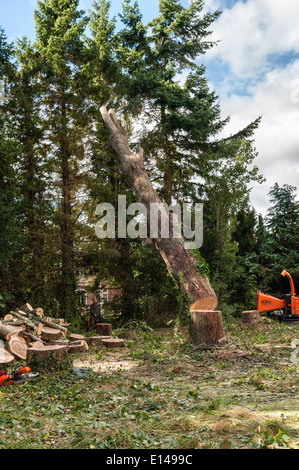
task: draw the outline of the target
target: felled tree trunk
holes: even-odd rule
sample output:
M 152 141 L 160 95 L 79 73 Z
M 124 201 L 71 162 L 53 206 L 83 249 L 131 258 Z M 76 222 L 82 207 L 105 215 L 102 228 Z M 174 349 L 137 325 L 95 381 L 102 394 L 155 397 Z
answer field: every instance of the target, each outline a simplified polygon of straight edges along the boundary
M 185 247 L 182 239 L 168 238 L 163 238 L 159 237 L 151 240 L 156 248 L 157 248 L 164 260 L 170 273 L 179 276 L 185 291 L 190 298 L 192 303 L 189 310 L 215 310 L 217 306 L 218 302 L 217 298 L 207 278 L 201 275 L 196 268 L 196 261 L 191 252 Z M 149 214 L 151 203 L 161 204 L 160 200 L 152 186 L 143 163 L 143 151 L 140 147 L 136 154 L 131 151 L 126 133 L 119 123 L 113 110 L 107 110 L 106 107 L 101 107 L 101 113 L 105 123 L 110 132 L 110 144 L 116 153 L 121 164 L 123 178 L 128 187 L 136 194 L 138 202 L 144 204 Z M 170 234 L 172 233 L 171 220 L 170 222 Z

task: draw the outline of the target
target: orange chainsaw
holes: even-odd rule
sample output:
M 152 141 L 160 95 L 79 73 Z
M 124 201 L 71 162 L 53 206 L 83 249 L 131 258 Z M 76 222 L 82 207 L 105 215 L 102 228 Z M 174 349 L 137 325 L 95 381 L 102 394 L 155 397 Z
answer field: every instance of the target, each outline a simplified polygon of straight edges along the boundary
M 268 316 L 271 316 L 278 319 L 280 322 L 293 321 L 299 321 L 299 298 L 296 294 L 293 280 L 291 276 L 288 272 L 284 270 L 281 274 L 282 276 L 286 276 L 289 280 L 291 292 L 285 295 L 284 299 L 279 299 L 260 291 L 257 291 L 257 309 L 259 313 L 267 312 Z
M 13 385 L 17 385 L 26 382 L 27 380 L 31 380 L 37 377 L 40 374 L 37 372 L 33 372 L 29 367 L 25 367 L 19 366 L 13 370 L 9 373 L 4 369 L 0 371 L 0 387 L 4 386 Z

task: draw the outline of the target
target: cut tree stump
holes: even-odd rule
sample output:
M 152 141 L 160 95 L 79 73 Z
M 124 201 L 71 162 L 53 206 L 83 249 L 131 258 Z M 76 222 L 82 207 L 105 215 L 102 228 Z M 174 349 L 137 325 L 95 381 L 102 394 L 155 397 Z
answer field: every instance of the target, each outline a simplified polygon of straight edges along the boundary
M 105 347 L 110 348 L 114 348 L 125 347 L 125 341 L 122 339 L 114 338 L 116 339 L 113 338 L 109 339 L 102 340 L 102 343 Z
M 111 339 L 111 336 L 95 336 L 93 337 L 86 337 L 85 340 L 89 346 L 95 347 L 99 347 L 102 343 L 103 340 L 107 339 Z
M 191 336 L 194 344 L 200 347 L 209 349 L 219 345 L 219 342 L 224 339 L 225 334 L 223 329 L 222 318 L 222 313 L 219 311 L 209 311 L 195 310 L 191 312 L 192 324 L 193 328 L 191 332 Z
M 137 339 L 137 335 L 136 331 L 132 330 L 128 330 L 123 332 L 118 335 L 118 338 L 125 339 L 133 340 Z
M 17 334 L 14 334 L 7 340 L 6 345 L 7 350 L 13 355 L 18 358 L 24 360 L 26 360 L 28 347 L 26 341 Z
M 104 323 L 97 323 L 96 326 L 96 330 L 98 335 L 103 336 L 111 336 L 112 332 L 112 324 Z
M 28 365 L 33 362 L 36 361 L 45 360 L 50 356 L 54 356 L 57 360 L 62 362 L 62 361 L 66 360 L 67 356 L 67 346 L 63 345 L 50 345 L 52 346 L 34 347 L 28 348 L 27 353 L 27 363 Z
M 257 310 L 253 310 L 251 311 L 246 311 L 242 312 L 242 323 L 245 324 L 251 324 L 256 323 L 260 321 L 260 315 L 258 311 Z
M 87 344 L 86 341 L 82 340 L 77 340 L 79 341 L 76 341 L 69 343 L 68 348 L 68 353 L 71 354 L 83 353 L 87 351 L 89 349 Z
M 62 334 L 62 333 L 60 330 L 51 328 L 49 327 L 43 326 L 43 327 L 41 331 L 41 336 L 42 340 L 47 341 L 55 341 L 61 338 Z

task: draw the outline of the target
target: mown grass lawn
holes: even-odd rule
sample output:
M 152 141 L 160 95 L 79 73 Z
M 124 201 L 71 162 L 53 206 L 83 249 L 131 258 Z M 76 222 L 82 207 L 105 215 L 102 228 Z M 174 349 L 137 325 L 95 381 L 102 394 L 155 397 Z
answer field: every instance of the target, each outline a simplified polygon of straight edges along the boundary
M 58 373 L 41 373 L 36 380 L 24 384 L 0 389 L 0 449 L 164 449 L 233 448 L 237 449 L 281 447 L 288 448 L 299 448 L 299 412 L 298 407 L 299 367 L 291 361 L 291 341 L 299 338 L 299 327 L 294 325 L 284 325 L 266 319 L 257 325 L 245 326 L 238 321 L 224 323 L 228 341 L 221 346 L 221 351 L 243 351 L 243 356 L 218 360 L 216 351 L 195 349 L 189 342 L 187 331 L 175 329 L 139 332 L 137 340 L 126 341 L 126 347 L 118 350 L 108 350 L 102 346 L 73 358 L 73 368 Z

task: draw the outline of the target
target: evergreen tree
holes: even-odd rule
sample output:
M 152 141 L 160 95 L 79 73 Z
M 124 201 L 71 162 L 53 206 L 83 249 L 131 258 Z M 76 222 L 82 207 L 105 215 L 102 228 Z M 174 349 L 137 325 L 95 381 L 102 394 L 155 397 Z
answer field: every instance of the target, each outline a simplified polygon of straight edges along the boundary
M 39 66 L 36 56 L 31 44 L 24 38 L 18 42 L 15 48 L 15 55 L 17 66 L 14 74 L 10 81 L 10 88 L 6 103 L 6 108 L 14 125 L 13 130 L 14 135 L 19 144 L 19 151 L 17 161 L 17 167 L 20 179 L 19 188 L 23 196 L 22 217 L 22 224 L 20 228 L 26 238 L 26 244 L 23 248 L 19 262 L 23 278 L 23 302 L 26 299 L 35 305 L 40 305 L 45 287 L 42 265 L 43 251 L 43 238 L 46 212 L 45 207 L 46 174 L 45 153 L 43 138 L 45 132 L 41 108 L 41 90 L 37 78 Z
M 35 12 L 36 32 L 36 41 L 35 45 L 42 67 L 40 76 L 44 94 L 43 102 L 47 115 L 48 138 L 51 143 L 51 152 L 53 164 L 53 169 L 56 173 L 54 183 L 57 194 L 57 198 L 61 201 L 57 210 L 57 216 L 60 232 L 59 239 L 61 258 L 61 277 L 59 297 L 62 315 L 70 317 L 76 310 L 75 224 L 77 215 L 74 206 L 79 189 L 82 184 L 83 174 L 78 164 L 85 158 L 84 147 L 84 140 L 87 123 L 86 102 L 85 94 L 86 78 L 83 67 L 85 62 L 86 50 L 85 42 L 83 37 L 87 21 L 83 11 L 78 10 L 79 0 L 38 0 L 38 8 Z
M 271 205 L 267 212 L 265 220 L 265 224 L 267 231 L 261 250 L 261 260 L 265 267 L 263 283 L 272 294 L 282 294 L 289 290 L 288 281 L 279 276 L 284 269 L 290 272 L 297 286 L 299 282 L 299 269 L 299 203 L 296 197 L 296 187 L 288 185 L 280 186 L 276 183 L 271 189 L 269 193 L 269 197 Z
M 19 190 L 18 175 L 16 168 L 17 157 L 19 152 L 19 146 L 18 142 L 14 137 L 14 125 L 7 111 L 6 98 L 9 91 L 9 83 L 11 78 L 14 74 L 13 51 L 13 46 L 8 43 L 4 30 L 0 27 L 0 81 L 3 85 L 3 99 L 0 105 L 0 126 L 1 130 L 0 139 L 0 215 L 1 225 L 0 248 L 0 309 L 7 302 L 14 302 L 15 298 L 13 294 L 15 285 L 15 280 L 17 275 L 16 270 L 12 268 L 14 263 L 14 258 L 21 249 L 24 242 L 22 235 L 19 228 L 22 203 L 22 197 Z
M 129 0 L 126 0 L 124 11 L 121 17 L 125 27 L 119 34 L 121 44 L 119 56 L 123 68 L 124 82 L 127 92 L 124 92 L 129 102 L 129 109 L 135 115 L 141 115 L 145 129 L 141 143 L 150 159 L 148 166 L 152 179 L 160 184 L 160 195 L 169 205 L 174 195 L 177 200 L 195 196 L 194 183 L 196 177 L 202 176 L 207 162 L 212 158 L 217 159 L 222 150 L 215 138 L 229 120 L 220 120 L 220 109 L 215 93 L 209 90 L 204 67 L 196 65 L 195 60 L 216 44 L 207 39 L 210 33 L 209 27 L 220 15 L 219 11 L 202 15 L 203 1 L 192 1 L 189 7 L 183 7 L 178 0 L 159 0 L 159 16 L 150 22 L 145 28 L 142 24 L 142 18 L 136 2 L 131 8 Z M 251 136 L 259 121 L 257 120 L 235 136 L 246 138 Z M 187 78 L 183 81 L 179 74 L 183 74 Z M 140 119 L 138 128 L 140 133 Z

